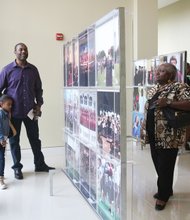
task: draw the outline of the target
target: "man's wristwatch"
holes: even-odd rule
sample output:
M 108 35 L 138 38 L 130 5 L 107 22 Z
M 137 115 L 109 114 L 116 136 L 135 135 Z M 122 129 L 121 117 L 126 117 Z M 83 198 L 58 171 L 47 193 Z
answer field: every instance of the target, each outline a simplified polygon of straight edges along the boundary
M 172 100 L 168 99 L 167 99 L 166 103 L 168 107 L 170 104 L 171 106 Z

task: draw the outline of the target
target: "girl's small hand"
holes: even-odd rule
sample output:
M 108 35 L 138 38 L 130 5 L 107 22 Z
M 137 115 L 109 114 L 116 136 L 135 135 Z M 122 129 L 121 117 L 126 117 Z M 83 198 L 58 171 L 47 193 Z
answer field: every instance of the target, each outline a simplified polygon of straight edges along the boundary
M 3 147 L 6 147 L 7 142 L 5 140 L 1 140 L 0 142 Z

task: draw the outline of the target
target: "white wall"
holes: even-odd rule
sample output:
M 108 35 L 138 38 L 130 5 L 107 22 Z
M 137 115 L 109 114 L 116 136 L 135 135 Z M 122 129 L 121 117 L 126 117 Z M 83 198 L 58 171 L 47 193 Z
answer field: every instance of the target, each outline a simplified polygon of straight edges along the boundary
M 158 32 L 158 48 L 159 54 L 164 54 L 166 53 L 179 51 L 186 50 L 188 51 L 188 61 L 190 61 L 190 7 L 190 1 L 188 0 L 180 0 L 180 1 L 174 4 L 168 6 L 159 10 Z
M 128 0 L 78 0 L 53 0 L 55 1 L 35 0 L 31 1 L 27 0 L 16 0 L 12 1 L 6 0 L 0 0 L 0 68 L 10 62 L 14 59 L 13 48 L 16 43 L 21 42 L 25 42 L 29 48 L 29 61 L 37 66 L 40 72 L 43 83 L 45 103 L 43 107 L 43 116 L 40 121 L 41 138 L 44 146 L 62 146 L 62 136 L 63 114 L 61 93 L 62 83 L 62 42 L 56 42 L 55 37 L 55 32 L 62 32 L 65 36 L 65 41 L 69 40 L 86 27 L 114 8 L 121 6 L 127 6 Z M 187 50 L 190 54 L 190 2 L 189 0 L 182 0 L 159 10 L 158 39 L 158 53 L 161 54 L 183 50 Z M 28 142 L 23 133 L 22 142 L 23 147 L 28 147 Z M 190 58 L 188 54 L 188 62 Z
M 148 59 L 152 57 L 157 55 L 158 45 L 158 11 L 157 0 L 133 0 L 134 2 L 134 58 L 135 60 L 139 59 L 143 59 L 147 58 Z
M 63 146 L 62 138 L 63 116 L 62 99 L 61 92 L 63 78 L 62 77 L 62 42 L 57 42 L 55 39 L 55 33 L 62 32 L 65 36 L 65 41 L 67 41 L 108 12 L 115 8 L 127 5 L 127 0 L 76 0 L 22 0 L 16 0 L 12 1 L 6 0 L 0 0 L 0 69 L 14 59 L 13 48 L 16 43 L 23 42 L 27 44 L 29 49 L 29 57 L 28 61 L 36 65 L 40 72 L 43 83 L 45 103 L 43 107 L 43 116 L 40 120 L 40 132 L 43 146 Z M 22 138 L 22 147 L 24 148 L 29 146 L 28 142 L 23 131 Z

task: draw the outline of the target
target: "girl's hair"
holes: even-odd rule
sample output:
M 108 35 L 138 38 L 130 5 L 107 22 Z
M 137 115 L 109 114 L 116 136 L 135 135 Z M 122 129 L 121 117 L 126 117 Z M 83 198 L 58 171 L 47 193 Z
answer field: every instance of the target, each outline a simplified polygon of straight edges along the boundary
M 0 105 L 5 102 L 9 100 L 11 100 L 13 103 L 13 98 L 10 96 L 5 94 L 1 96 L 0 99 Z

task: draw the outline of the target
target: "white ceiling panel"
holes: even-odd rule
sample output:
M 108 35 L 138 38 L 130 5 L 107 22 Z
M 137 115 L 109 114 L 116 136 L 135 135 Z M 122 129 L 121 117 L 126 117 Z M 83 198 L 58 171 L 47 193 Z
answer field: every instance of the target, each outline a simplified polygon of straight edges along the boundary
M 162 8 L 174 3 L 180 0 L 158 0 L 158 8 Z

